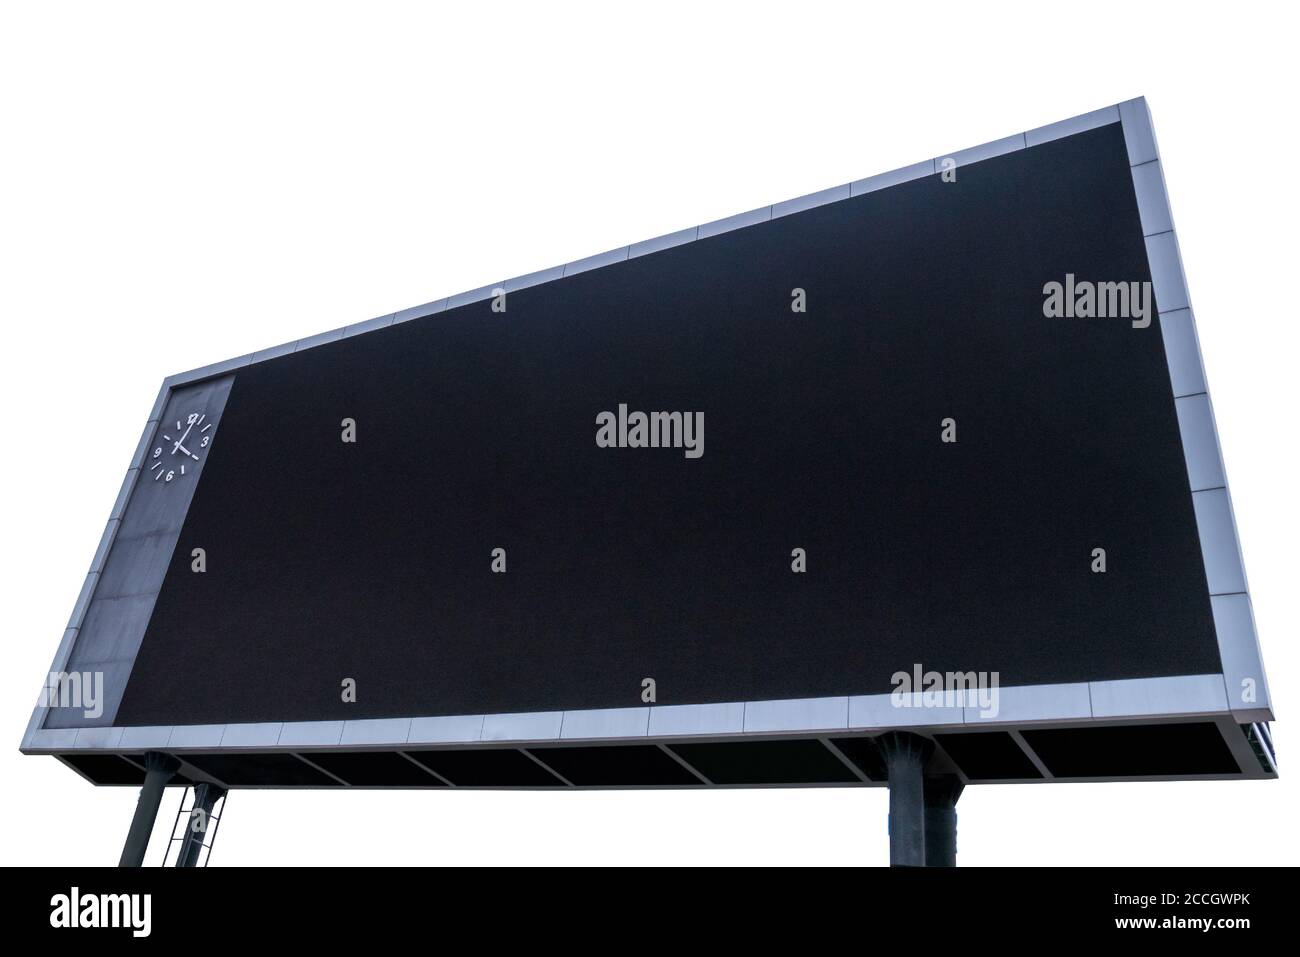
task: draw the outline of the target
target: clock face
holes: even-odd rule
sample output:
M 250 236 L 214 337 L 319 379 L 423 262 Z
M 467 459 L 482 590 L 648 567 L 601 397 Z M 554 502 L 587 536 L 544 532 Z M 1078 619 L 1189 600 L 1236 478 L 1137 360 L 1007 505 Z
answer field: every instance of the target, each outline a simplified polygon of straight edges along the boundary
M 174 422 L 165 422 L 160 430 L 157 444 L 151 449 L 146 467 L 152 473 L 153 481 L 165 484 L 179 480 L 192 473 L 210 448 L 215 431 L 215 422 L 201 412 L 193 412 Z

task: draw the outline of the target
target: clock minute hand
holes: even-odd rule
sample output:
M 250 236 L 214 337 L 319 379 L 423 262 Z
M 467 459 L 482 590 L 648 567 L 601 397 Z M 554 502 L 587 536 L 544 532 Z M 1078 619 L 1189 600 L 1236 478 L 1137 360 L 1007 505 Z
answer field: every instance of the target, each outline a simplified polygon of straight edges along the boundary
M 172 455 L 182 448 L 182 444 L 193 427 L 193 423 L 190 422 L 183 435 L 175 442 Z M 186 449 L 186 455 L 190 454 Z

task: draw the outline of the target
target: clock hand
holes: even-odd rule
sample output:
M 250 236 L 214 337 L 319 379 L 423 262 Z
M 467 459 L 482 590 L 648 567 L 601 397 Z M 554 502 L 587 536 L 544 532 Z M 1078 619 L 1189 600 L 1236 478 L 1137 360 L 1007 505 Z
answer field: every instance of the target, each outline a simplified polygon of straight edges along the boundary
M 186 439 L 193 427 L 193 423 L 190 423 L 181 437 L 175 443 L 172 455 L 176 454 L 177 450 L 181 449 L 183 441 Z M 189 454 L 187 450 L 186 454 Z

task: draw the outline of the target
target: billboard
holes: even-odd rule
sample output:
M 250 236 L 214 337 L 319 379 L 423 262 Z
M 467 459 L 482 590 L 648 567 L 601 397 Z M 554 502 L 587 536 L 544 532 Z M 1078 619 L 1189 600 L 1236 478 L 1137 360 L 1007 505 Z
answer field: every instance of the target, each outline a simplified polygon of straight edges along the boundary
M 1272 777 L 1271 709 L 1184 277 L 1146 103 L 1140 100 L 166 379 L 148 422 L 22 745 L 24 752 L 55 755 L 97 784 L 140 784 L 151 751 L 179 761 L 178 781 L 232 787 L 677 787 L 883 784 L 880 734 L 906 728 L 931 742 L 935 765 L 964 783 Z

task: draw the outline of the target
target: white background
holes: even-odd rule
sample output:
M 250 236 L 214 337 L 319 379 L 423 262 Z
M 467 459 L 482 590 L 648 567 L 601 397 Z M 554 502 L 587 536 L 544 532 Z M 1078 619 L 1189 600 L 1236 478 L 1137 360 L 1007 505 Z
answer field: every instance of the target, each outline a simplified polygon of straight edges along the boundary
M 971 787 L 959 804 L 962 864 L 1294 864 L 1298 799 L 1287 748 L 1297 613 L 1295 223 L 1294 27 L 1272 9 L 1241 3 L 1208 16 L 1188 5 L 1090 4 L 1058 13 L 1046 4 L 712 6 L 658 2 L 628 13 L 623 5 L 228 3 L 6 3 L 0 17 L 0 343 L 3 484 L 0 850 L 4 863 L 116 863 L 137 795 L 133 789 L 95 789 L 51 758 L 19 756 L 17 744 L 163 376 L 931 157 L 1144 94 L 1153 109 L 1280 723 L 1274 725 L 1284 777 L 1276 782 Z M 880 864 L 888 860 L 883 789 L 686 792 L 235 792 L 212 863 L 744 863 Z M 169 825 L 180 790 L 171 790 L 162 817 Z M 310 468 L 288 455 L 280 468 Z

